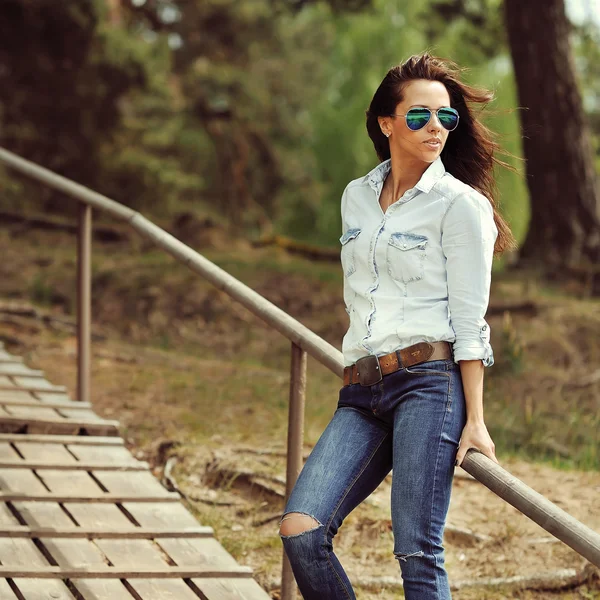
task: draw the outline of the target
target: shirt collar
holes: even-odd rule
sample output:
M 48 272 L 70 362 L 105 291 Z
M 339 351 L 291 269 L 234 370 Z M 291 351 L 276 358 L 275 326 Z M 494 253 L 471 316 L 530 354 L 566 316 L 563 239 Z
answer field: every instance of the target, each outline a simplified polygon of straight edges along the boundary
M 441 157 L 438 157 L 425 171 L 415 186 L 415 188 L 426 193 L 430 192 L 435 184 L 446 172 Z M 391 159 L 387 159 L 377 166 L 366 175 L 367 181 L 371 188 L 378 194 L 380 193 L 385 179 L 391 168 Z

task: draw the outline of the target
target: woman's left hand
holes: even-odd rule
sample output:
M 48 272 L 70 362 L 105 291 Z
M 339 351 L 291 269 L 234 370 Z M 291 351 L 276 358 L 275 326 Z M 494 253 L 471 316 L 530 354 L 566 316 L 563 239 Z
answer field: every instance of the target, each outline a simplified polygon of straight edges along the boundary
M 456 457 L 456 465 L 460 467 L 468 449 L 474 447 L 481 451 L 485 455 L 497 463 L 499 462 L 495 455 L 495 446 L 483 421 L 468 421 L 463 429 Z

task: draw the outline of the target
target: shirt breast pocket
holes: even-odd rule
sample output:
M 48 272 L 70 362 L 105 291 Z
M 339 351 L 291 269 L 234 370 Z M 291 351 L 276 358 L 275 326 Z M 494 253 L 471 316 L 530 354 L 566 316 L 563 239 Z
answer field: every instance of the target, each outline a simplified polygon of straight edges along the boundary
M 349 228 L 340 238 L 340 243 L 342 244 L 341 255 L 342 268 L 346 277 L 350 277 L 356 270 L 355 263 L 355 251 L 356 239 L 361 232 L 361 228 Z
M 388 271 L 391 277 L 395 280 L 406 284 L 410 282 L 422 279 L 424 275 L 428 238 L 422 235 L 404 232 L 397 232 L 391 234 L 388 245 L 387 252 L 387 261 Z

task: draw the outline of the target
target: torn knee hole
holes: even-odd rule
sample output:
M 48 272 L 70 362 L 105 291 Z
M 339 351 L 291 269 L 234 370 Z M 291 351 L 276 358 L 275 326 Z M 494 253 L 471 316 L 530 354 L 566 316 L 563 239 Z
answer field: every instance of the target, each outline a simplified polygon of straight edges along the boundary
M 407 553 L 395 553 L 395 556 L 397 560 L 407 562 L 407 559 L 411 557 L 419 557 L 424 556 L 424 552 L 422 551 L 416 551 L 416 552 L 405 554 Z
M 279 524 L 280 526 L 279 532 L 282 537 L 288 537 L 298 535 L 315 530 L 322 526 L 322 525 L 316 518 L 311 515 L 303 513 L 297 513 L 289 513 L 283 516 Z

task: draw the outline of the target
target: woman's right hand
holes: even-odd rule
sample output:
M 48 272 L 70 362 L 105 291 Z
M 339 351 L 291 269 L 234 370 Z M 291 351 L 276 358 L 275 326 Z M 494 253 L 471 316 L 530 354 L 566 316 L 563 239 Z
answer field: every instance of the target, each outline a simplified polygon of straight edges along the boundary
M 462 432 L 456 457 L 455 465 L 460 466 L 469 448 L 476 448 L 495 462 L 500 464 L 495 455 L 495 445 L 491 437 L 483 420 L 467 420 Z

